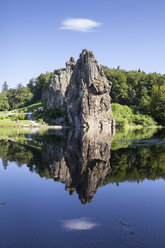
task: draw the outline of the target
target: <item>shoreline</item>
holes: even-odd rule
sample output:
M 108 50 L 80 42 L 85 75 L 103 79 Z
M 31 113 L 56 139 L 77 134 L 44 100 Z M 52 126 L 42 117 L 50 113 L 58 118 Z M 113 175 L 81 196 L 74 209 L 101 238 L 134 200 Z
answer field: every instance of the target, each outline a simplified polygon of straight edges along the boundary
M 1 126 L 0 124 L 0 128 L 22 128 L 39 129 L 45 128 L 50 129 L 63 129 L 72 128 L 76 128 L 76 126 L 70 126 L 54 125 L 43 125 L 37 124 L 39 125 L 5 125 Z M 146 127 L 138 125 L 136 126 L 117 126 L 114 128 L 119 129 L 134 129 L 151 128 L 165 128 L 165 126 L 144 126 Z M 83 128 L 85 127 L 80 127 Z

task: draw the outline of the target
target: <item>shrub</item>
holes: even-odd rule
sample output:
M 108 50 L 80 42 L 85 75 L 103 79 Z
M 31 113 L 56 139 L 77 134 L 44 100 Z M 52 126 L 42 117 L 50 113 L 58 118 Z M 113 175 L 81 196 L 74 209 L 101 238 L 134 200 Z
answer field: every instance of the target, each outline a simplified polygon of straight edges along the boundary
M 19 114 L 9 115 L 9 118 L 10 116 L 13 121 L 23 120 L 27 119 L 27 114 L 23 113 Z
M 153 118 L 147 115 L 144 115 L 137 113 L 138 114 L 134 114 L 132 110 L 128 106 L 124 105 L 116 104 L 118 103 L 114 103 L 110 106 L 112 106 L 112 110 L 114 117 L 117 126 L 127 126 L 140 125 L 145 127 L 148 126 L 154 126 L 157 124 Z
M 33 114 L 33 118 L 37 120 L 43 119 L 41 120 L 44 122 L 52 124 L 54 120 L 60 117 L 63 117 L 67 122 L 67 112 L 65 108 L 54 108 L 50 109 L 44 109 L 43 111 L 39 112 L 35 111 Z

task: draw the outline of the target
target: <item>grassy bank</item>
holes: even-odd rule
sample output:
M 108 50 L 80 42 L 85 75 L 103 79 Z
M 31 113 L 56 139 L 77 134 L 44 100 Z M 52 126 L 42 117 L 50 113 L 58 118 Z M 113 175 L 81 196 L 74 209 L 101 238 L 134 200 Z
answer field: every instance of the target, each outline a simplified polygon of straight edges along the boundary
M 12 110 L 14 111 L 1 111 L 0 114 L 0 127 L 16 127 L 31 126 L 32 124 L 30 120 L 28 120 L 28 113 L 34 111 L 40 107 L 46 107 L 46 102 L 45 100 L 41 100 L 29 106 L 23 108 Z
M 14 120 L 7 116 L 5 117 L 7 118 L 1 119 L 0 120 L 0 127 L 20 127 L 24 126 L 31 125 L 31 122 L 28 120 Z
M 11 111 L 6 111 L 0 112 L 0 127 L 16 127 L 23 126 L 32 125 L 31 121 L 28 120 L 28 114 L 29 112 L 33 112 L 32 117 L 35 121 L 41 125 L 55 125 L 55 120 L 60 117 L 63 117 L 67 124 L 67 113 L 66 109 L 63 108 L 59 109 L 46 109 L 46 100 L 41 100 L 29 106 Z M 156 127 L 157 123 L 152 117 L 147 115 L 143 115 L 137 112 L 138 113 L 133 113 L 132 109 L 130 108 L 126 105 L 121 105 L 116 103 L 112 103 L 111 105 L 114 118 L 116 122 L 116 126 L 119 127 L 139 128 L 146 127 Z M 41 107 L 41 111 L 37 111 L 40 109 Z
M 40 108 L 38 107 L 42 107 L 46 108 L 46 99 L 44 99 L 39 101 L 38 101 L 35 103 L 31 105 L 21 108 L 13 110 L 12 112 L 17 113 L 32 112 L 36 109 Z
M 0 120 L 0 127 L 20 127 L 24 126 L 31 125 L 31 122 L 28 120 L 22 120 L 18 122 L 8 119 L 4 119 L 6 120 Z

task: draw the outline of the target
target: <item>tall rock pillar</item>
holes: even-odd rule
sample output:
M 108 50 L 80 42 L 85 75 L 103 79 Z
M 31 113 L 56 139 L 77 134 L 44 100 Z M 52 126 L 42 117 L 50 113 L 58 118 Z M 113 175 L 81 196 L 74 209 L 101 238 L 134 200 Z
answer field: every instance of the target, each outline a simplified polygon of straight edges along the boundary
M 99 65 L 92 52 L 84 49 L 80 55 L 72 74 L 68 88 L 66 92 L 66 103 L 69 123 L 74 126 L 80 126 L 110 131 L 115 126 L 115 122 L 112 114 L 110 102 L 110 98 L 111 82 L 106 78 L 100 65 Z

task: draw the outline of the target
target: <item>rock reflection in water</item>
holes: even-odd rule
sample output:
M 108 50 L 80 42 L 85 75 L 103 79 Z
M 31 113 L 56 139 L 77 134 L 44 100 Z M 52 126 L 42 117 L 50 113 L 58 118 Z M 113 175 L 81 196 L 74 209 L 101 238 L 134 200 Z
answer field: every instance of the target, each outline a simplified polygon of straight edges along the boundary
M 72 195 L 76 191 L 79 196 L 79 198 L 83 204 L 91 202 L 93 198 L 99 187 L 101 187 L 105 178 L 111 171 L 110 164 L 110 149 L 112 138 L 112 134 L 104 133 L 94 133 L 90 130 L 86 131 L 83 129 L 74 129 L 69 132 L 66 147 L 50 145 L 48 143 L 46 153 L 42 154 L 44 160 L 48 165 L 50 169 L 50 173 L 54 180 L 62 182 L 66 184 L 65 189 Z
M 118 131 L 113 138 L 112 147 L 111 144 L 113 134 L 103 133 L 93 133 L 92 130 L 85 131 L 84 129 L 75 129 L 71 130 L 65 130 L 64 132 L 46 131 L 42 134 L 32 134 L 29 141 L 28 136 L 14 135 L 8 138 L 5 137 L 0 139 L 0 155 L 4 169 L 8 169 L 10 162 L 15 162 L 19 166 L 26 164 L 30 171 L 37 173 L 40 177 L 51 178 L 64 184 L 67 191 L 72 195 L 76 191 L 80 200 L 83 204 L 91 202 L 99 187 L 111 183 L 119 184 L 124 181 L 133 181 L 140 182 L 146 179 L 153 180 L 160 178 L 165 179 L 165 133 L 164 129 L 155 131 L 150 129 L 149 132 L 144 131 L 132 131 L 128 130 L 128 133 Z

